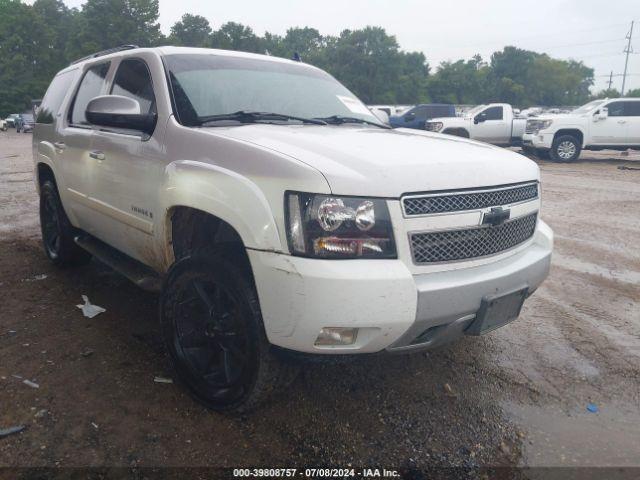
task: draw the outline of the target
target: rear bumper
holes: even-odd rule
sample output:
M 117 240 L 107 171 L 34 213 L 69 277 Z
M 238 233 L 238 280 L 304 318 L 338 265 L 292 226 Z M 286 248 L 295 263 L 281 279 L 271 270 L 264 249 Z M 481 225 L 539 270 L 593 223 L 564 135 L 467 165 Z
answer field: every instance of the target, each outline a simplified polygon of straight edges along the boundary
M 436 347 L 462 336 L 478 310 L 484 297 L 526 288 L 532 293 L 548 275 L 554 234 L 547 225 L 540 220 L 535 235 L 526 248 L 496 262 L 470 268 L 417 275 L 412 275 L 401 260 L 317 260 L 252 250 L 248 251 L 258 292 L 267 337 L 272 344 L 291 350 L 320 354 L 341 354 L 372 353 L 386 350 L 390 352 L 408 352 Z M 347 346 L 315 346 L 315 341 L 322 327 L 346 327 L 359 329 L 355 343 Z

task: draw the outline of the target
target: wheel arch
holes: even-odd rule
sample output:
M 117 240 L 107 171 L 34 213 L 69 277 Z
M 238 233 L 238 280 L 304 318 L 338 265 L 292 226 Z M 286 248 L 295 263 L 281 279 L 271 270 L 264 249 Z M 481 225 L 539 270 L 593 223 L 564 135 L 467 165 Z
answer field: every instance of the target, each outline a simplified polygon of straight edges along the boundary
M 470 138 L 470 133 L 466 128 L 462 127 L 449 127 L 451 128 L 447 128 L 441 133 L 456 136 L 464 138 Z
M 165 171 L 165 184 L 163 194 L 166 205 L 163 225 L 165 233 L 165 245 L 173 254 L 175 246 L 174 220 L 184 227 L 188 235 L 202 235 L 202 231 L 197 230 L 197 223 L 207 219 L 201 228 L 217 235 L 223 235 L 222 240 L 232 243 L 240 241 L 245 248 L 274 251 L 282 251 L 283 247 L 273 211 L 263 191 L 247 178 L 234 172 L 215 165 L 193 161 L 177 161 L 170 164 Z
M 575 137 L 580 142 L 580 146 L 584 148 L 584 133 L 580 129 L 576 128 L 565 128 L 557 131 L 554 135 L 554 141 L 559 137 L 565 135 L 569 135 Z
M 55 174 L 52 166 L 45 162 L 39 161 L 36 165 L 36 176 L 35 180 L 37 192 L 40 193 L 40 189 L 43 183 L 47 180 L 51 180 L 57 187 L 57 182 Z

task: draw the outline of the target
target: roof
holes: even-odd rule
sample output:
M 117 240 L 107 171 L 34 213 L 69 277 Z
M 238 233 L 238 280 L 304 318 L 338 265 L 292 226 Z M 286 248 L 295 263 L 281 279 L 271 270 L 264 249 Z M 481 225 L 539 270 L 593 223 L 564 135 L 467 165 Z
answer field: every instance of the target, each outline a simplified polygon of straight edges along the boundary
M 191 54 L 214 55 L 252 59 L 258 59 L 268 61 L 286 63 L 316 68 L 306 63 L 288 59 L 261 54 L 228 50 L 203 48 L 187 47 L 165 46 L 158 47 L 142 48 L 132 45 L 125 45 L 98 52 L 79 59 L 73 62 L 60 72 L 74 69 L 86 63 L 92 63 L 98 59 L 105 60 L 131 54 L 133 52 L 155 52 L 161 56 L 177 54 Z

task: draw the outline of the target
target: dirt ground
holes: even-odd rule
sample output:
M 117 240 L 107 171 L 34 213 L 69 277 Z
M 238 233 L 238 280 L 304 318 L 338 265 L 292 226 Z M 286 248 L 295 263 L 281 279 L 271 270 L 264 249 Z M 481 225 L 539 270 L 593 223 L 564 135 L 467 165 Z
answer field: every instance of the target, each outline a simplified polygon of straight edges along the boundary
M 74 270 L 57 270 L 48 263 L 39 242 L 37 197 L 32 179 L 31 135 L 0 131 L 0 429 L 24 424 L 25 431 L 0 439 L 0 467 L 86 467 L 243 466 L 288 467 L 295 465 L 372 465 L 400 467 L 525 465 L 530 466 L 640 466 L 640 154 L 623 155 L 618 152 L 584 153 L 580 161 L 568 165 L 542 162 L 543 217 L 555 230 L 556 242 L 551 276 L 527 303 L 520 320 L 483 338 L 466 338 L 450 348 L 411 356 L 372 356 L 345 363 L 305 364 L 301 377 L 275 401 L 250 415 L 230 416 L 208 412 L 192 401 L 178 385 L 154 382 L 154 377 L 166 375 L 166 365 L 156 324 L 157 299 L 96 262 Z M 107 311 L 91 320 L 83 317 L 77 306 L 83 294 Z M 586 410 L 591 403 L 598 408 L 597 414 Z M 22 382 L 26 379 L 39 385 L 36 389 Z

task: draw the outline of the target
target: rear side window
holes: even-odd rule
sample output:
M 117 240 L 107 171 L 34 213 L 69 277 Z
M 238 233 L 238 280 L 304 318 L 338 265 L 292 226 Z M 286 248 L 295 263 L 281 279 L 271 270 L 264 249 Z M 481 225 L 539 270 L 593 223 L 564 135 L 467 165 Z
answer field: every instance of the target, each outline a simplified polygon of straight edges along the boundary
M 503 107 L 499 106 L 495 106 L 497 107 L 491 107 L 482 112 L 486 114 L 486 120 L 502 120 L 503 118 Z
M 155 113 L 155 99 L 151 77 L 148 67 L 143 61 L 136 59 L 128 59 L 121 62 L 118 68 L 114 81 L 111 94 L 124 96 L 137 100 L 140 104 L 142 114 Z
M 625 116 L 625 104 L 628 102 L 617 101 L 619 102 L 612 102 L 607 105 L 608 112 L 608 116 L 614 117 L 618 117 Z
M 86 108 L 90 100 L 101 94 L 103 90 L 107 73 L 109 69 L 110 63 L 103 63 L 92 67 L 86 72 L 82 80 L 75 97 L 70 115 L 70 123 L 74 125 L 90 125 L 86 119 L 85 114 Z
M 429 118 L 447 117 L 451 116 L 451 107 L 444 105 L 439 105 L 437 106 L 428 107 L 427 116 Z
M 57 116 L 63 101 L 73 82 L 76 77 L 78 70 L 72 70 L 57 75 L 52 81 L 47 91 L 37 112 L 36 122 L 43 124 L 52 124 Z
M 640 101 L 629 101 L 625 102 L 625 116 L 639 117 L 640 115 Z

